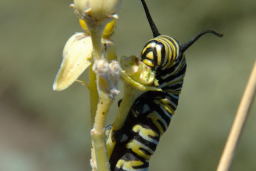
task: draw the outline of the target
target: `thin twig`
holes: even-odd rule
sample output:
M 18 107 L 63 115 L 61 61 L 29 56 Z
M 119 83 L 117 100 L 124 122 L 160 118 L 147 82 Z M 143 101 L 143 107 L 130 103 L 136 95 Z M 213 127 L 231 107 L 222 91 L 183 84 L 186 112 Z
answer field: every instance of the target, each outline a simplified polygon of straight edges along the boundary
M 244 127 L 252 104 L 255 96 L 256 90 L 256 61 L 254 65 L 254 66 L 247 85 L 240 103 L 236 116 L 234 121 L 227 141 L 221 158 L 218 166 L 217 171 L 229 171 L 237 144 L 240 137 L 242 133 L 242 131 Z

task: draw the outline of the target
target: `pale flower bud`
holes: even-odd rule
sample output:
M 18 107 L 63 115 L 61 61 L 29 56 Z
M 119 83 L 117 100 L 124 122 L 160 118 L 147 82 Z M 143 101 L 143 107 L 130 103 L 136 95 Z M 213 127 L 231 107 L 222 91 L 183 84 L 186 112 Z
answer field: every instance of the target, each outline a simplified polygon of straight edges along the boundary
M 76 11 L 79 15 L 80 16 L 84 18 L 90 18 L 98 22 L 99 21 L 105 20 L 107 18 L 116 17 L 115 15 L 120 4 L 120 0 L 74 0 L 74 4 L 73 6 Z

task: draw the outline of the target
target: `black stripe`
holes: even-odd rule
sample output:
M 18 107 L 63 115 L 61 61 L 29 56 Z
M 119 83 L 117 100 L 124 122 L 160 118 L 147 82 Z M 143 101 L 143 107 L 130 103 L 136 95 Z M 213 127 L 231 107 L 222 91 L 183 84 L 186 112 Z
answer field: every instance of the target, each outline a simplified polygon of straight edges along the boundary
M 145 59 L 152 61 L 153 64 L 153 62 L 151 58 L 150 60 L 147 56 L 147 54 L 153 51 L 153 48 L 150 47 L 146 49 L 146 50 L 141 56 L 142 61 Z
M 155 41 L 156 44 L 160 46 L 161 52 L 160 60 L 161 58 L 160 64 L 157 63 L 157 67 L 162 67 L 164 61 L 166 57 L 165 51 L 165 47 L 163 43 L 159 41 Z M 155 56 L 156 60 L 158 60 L 158 55 L 157 50 L 155 47 L 156 51 L 156 55 Z
M 138 160 L 144 162 L 148 161 L 144 158 L 140 156 L 136 153 L 131 150 L 132 149 L 126 149 L 128 150 L 127 154 L 128 152 L 128 156 L 126 155 L 124 155 L 124 158 L 122 157 L 123 160 L 128 160 L 126 161 L 134 160 Z M 130 158 L 132 159 L 129 159 Z
M 160 131 L 152 121 L 152 120 L 146 117 L 141 117 L 140 121 L 139 119 L 140 124 L 144 126 L 144 127 L 147 126 L 151 128 L 149 129 L 151 129 L 159 135 L 162 133 Z M 158 141 L 159 141 L 159 137 L 151 137 L 153 138 Z
M 164 75 L 169 74 L 174 72 L 177 67 L 177 66 L 181 64 L 182 60 L 184 57 L 177 57 L 173 65 L 169 68 L 164 69 L 164 70 L 160 68 L 156 73 L 157 73 L 157 78 L 162 75 Z M 185 63 L 185 60 L 184 61 Z
M 153 59 L 154 65 L 154 69 L 158 66 L 157 59 L 157 50 L 155 46 L 153 49 Z
M 178 83 L 167 85 L 169 86 L 166 86 L 168 89 L 177 90 L 182 88 L 183 84 L 183 82 L 178 82 Z
M 170 117 L 166 116 L 166 115 L 163 110 L 163 109 L 158 106 L 158 104 L 153 103 L 150 105 L 152 105 L 154 112 L 155 110 L 157 114 L 160 115 L 159 117 L 166 121 L 167 127 L 169 125 L 170 121 Z
M 175 46 L 176 50 L 176 52 L 179 53 L 178 50 L 179 46 L 180 46 L 178 41 L 173 38 L 171 38 L 168 36 L 164 37 L 173 43 L 172 44 Z M 177 45 L 178 43 L 178 47 Z M 176 54 L 175 53 L 175 55 L 176 55 Z
M 138 141 L 143 144 L 149 148 L 153 151 L 155 151 L 156 147 L 156 144 L 153 143 L 145 139 L 138 134 L 136 135 L 135 135 L 134 139 Z M 145 135 L 143 136 L 147 136 L 149 135 Z
M 178 104 L 179 97 L 177 98 L 175 98 L 168 94 L 166 97 L 168 100 L 172 102 L 177 106 Z M 175 109 L 175 108 L 174 107 L 174 109 Z
M 169 54 L 168 58 L 172 58 L 168 60 L 170 60 L 171 63 L 173 59 L 174 60 L 175 60 L 178 54 L 178 46 L 176 46 L 176 42 L 170 38 L 165 36 L 162 38 L 162 39 L 169 48 L 168 47 L 169 53 Z M 166 65 L 168 66 L 171 64 L 169 63 Z M 175 55 L 174 52 L 174 51 L 176 51 Z M 175 47 L 170 46 L 172 45 Z M 172 56 L 169 55 L 172 54 Z
M 182 67 L 182 68 L 174 74 L 169 75 L 167 78 L 163 79 L 159 79 L 159 83 L 160 85 L 164 83 L 169 82 L 181 76 L 182 75 L 184 75 L 186 71 L 186 65 L 185 65 L 183 66 Z
M 155 102 L 158 101 L 160 102 L 158 103 L 162 103 L 159 100 L 166 98 L 166 95 L 168 95 L 168 93 L 158 92 L 150 91 L 152 92 L 147 92 L 147 94 L 144 94 L 144 98 L 143 95 L 140 100 L 142 102 L 147 104 L 149 108 L 149 112 L 148 110 L 147 113 L 141 113 L 143 120 L 144 118 L 144 116 L 149 114 L 153 112 L 154 111 L 159 115 L 160 115 L 159 117 L 163 118 L 166 122 L 167 126 L 168 125 L 170 121 L 170 117 L 166 116 L 166 115 L 163 108 L 162 108 Z M 176 107 L 172 105 L 172 108 L 176 108 Z M 154 99 L 151 98 L 154 97 Z M 176 99 L 175 101 L 177 101 Z M 163 105 L 165 105 L 164 103 Z
M 154 153 L 151 153 L 146 149 L 142 147 L 138 148 L 144 153 L 149 156 L 150 156 Z
M 164 62 L 167 54 L 166 53 L 165 46 L 162 45 L 161 50 L 161 61 L 160 68 L 163 67 Z
M 165 128 L 164 124 L 159 120 L 156 121 L 159 123 L 163 130 L 165 132 L 167 128 Z M 161 132 L 160 129 L 159 132 Z M 167 126 L 168 126 L 168 125 L 167 124 Z

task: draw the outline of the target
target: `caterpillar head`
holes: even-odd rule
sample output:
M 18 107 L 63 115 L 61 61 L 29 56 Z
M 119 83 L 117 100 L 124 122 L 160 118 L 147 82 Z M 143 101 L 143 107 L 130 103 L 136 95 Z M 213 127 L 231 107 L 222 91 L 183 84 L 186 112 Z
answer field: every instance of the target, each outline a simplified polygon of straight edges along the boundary
M 157 70 L 159 67 L 162 70 L 169 67 L 174 64 L 178 57 L 184 56 L 183 55 L 183 53 L 192 45 L 202 36 L 208 33 L 210 33 L 219 37 L 222 37 L 223 35 L 213 30 L 207 30 L 202 32 L 197 35 L 191 40 L 185 43 L 180 45 L 174 38 L 167 36 L 161 35 L 158 30 L 152 18 L 146 3 L 145 0 L 141 0 L 146 16 L 152 31 L 153 35 L 154 38 L 147 42 L 142 51 L 141 56 L 141 60 L 148 66 L 154 70 Z

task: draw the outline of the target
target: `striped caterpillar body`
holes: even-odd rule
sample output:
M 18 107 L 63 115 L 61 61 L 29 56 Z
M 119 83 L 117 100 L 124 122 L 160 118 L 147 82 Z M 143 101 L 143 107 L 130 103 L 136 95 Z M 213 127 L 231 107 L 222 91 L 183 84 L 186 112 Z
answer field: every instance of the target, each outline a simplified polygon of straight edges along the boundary
M 144 171 L 148 170 L 150 157 L 152 156 L 158 144 L 160 138 L 167 129 L 177 107 L 179 96 L 181 91 L 186 70 L 186 62 L 184 52 L 187 49 L 198 39 L 203 35 L 207 33 L 211 33 L 220 37 L 222 35 L 214 31 L 210 30 L 200 33 L 190 41 L 184 44 L 181 44 L 173 38 L 168 36 L 162 35 L 159 33 L 151 17 L 147 7 L 145 1 L 141 0 L 153 33 L 154 38 L 148 41 L 141 52 L 141 61 L 155 72 L 155 76 L 162 91 L 146 91 L 136 99 L 131 108 L 125 122 L 120 130 L 116 131 L 113 138 L 116 140 L 116 144 L 110 158 L 111 171 Z
M 115 133 L 115 138 L 117 141 L 116 146 L 111 156 L 110 161 L 112 166 L 111 170 L 120 171 L 137 170 L 139 171 L 148 169 L 149 163 L 149 159 L 156 149 L 159 140 L 162 134 L 166 131 L 178 104 L 179 95 L 181 90 L 186 69 L 186 63 L 185 58 L 182 53 L 179 53 L 179 44 L 173 39 L 166 36 L 158 36 L 148 42 L 142 52 L 141 59 L 144 63 L 156 71 L 156 78 L 159 82 L 159 87 L 164 90 L 162 92 L 154 91 L 147 91 L 137 98 L 131 108 L 123 127 Z M 158 61 L 151 57 L 158 56 L 154 54 L 163 55 Z M 169 50 L 171 46 L 173 49 Z

